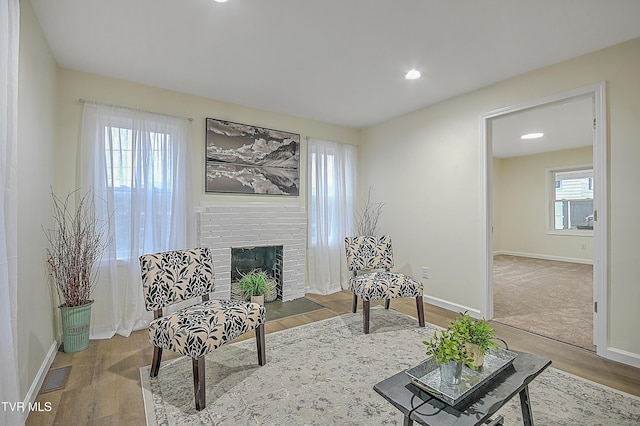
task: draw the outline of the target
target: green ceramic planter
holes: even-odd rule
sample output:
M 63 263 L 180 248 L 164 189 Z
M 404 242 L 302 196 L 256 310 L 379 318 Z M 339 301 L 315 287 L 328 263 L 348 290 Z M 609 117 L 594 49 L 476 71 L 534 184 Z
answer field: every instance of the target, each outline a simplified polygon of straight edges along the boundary
M 70 307 L 60 306 L 63 332 L 63 349 L 65 353 L 72 353 L 79 352 L 86 349 L 89 343 L 89 333 L 91 314 L 91 308 L 94 301 L 91 301 L 84 305 L 76 307 Z

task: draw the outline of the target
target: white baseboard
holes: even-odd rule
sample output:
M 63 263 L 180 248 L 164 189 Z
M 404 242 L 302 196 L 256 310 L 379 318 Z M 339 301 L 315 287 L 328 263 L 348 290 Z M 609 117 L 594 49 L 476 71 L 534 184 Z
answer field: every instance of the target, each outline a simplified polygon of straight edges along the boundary
M 509 251 L 502 250 L 493 252 L 493 255 L 507 255 L 540 259 L 547 260 L 565 262 L 573 263 L 588 264 L 593 265 L 593 259 L 585 259 L 556 256 L 529 253 Z
M 633 353 L 623 350 L 611 347 L 608 347 L 602 354 L 598 350 L 598 355 L 608 359 L 629 365 L 640 369 L 640 354 Z
M 471 308 L 448 301 L 430 296 L 425 295 L 422 299 L 428 303 L 453 312 L 463 312 L 468 311 L 471 317 L 477 318 L 481 318 L 481 314 L 480 310 Z
M 46 376 L 48 371 L 52 364 L 58 351 L 59 345 L 58 341 L 53 341 L 49 350 L 25 397 L 23 402 L 25 407 L 29 407 L 33 405 Z M 26 421 L 30 411 L 25 409 L 24 414 L 24 421 Z

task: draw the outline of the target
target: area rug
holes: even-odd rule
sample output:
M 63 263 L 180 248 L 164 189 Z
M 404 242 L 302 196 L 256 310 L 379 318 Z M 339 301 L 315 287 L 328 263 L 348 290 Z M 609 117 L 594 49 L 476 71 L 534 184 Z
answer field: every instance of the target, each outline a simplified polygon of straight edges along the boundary
M 163 364 L 157 378 L 149 379 L 149 366 L 141 368 L 141 380 L 148 425 L 398 425 L 404 423 L 402 414 L 373 390 L 374 384 L 396 373 L 419 363 L 425 358 L 423 341 L 431 336 L 436 328 L 428 323 L 425 329 L 417 328 L 417 320 L 393 310 L 372 309 L 369 335 L 362 335 L 362 313 L 349 314 L 266 335 L 267 365 L 258 367 L 254 339 L 227 345 L 211 353 L 206 359 L 207 407 L 201 412 L 195 411 L 191 363 L 189 359 L 179 358 Z M 611 389 L 550 367 L 541 374 L 529 387 L 535 423 L 543 425 L 640 425 L 640 398 Z M 517 397 L 499 411 L 505 418 L 505 425 L 522 424 L 519 401 Z

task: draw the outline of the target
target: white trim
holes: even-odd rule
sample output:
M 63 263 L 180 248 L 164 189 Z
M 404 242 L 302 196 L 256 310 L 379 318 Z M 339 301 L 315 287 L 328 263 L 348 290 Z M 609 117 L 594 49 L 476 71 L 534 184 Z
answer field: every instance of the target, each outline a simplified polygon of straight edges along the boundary
M 493 252 L 493 255 L 507 255 L 539 259 L 571 263 L 588 264 L 593 265 L 593 260 L 589 259 L 585 259 L 564 257 L 548 255 L 529 253 L 522 252 L 506 251 L 502 250 Z
M 486 259 L 480 263 L 480 310 L 486 319 L 492 319 L 494 315 L 493 295 L 492 286 L 493 256 L 491 255 L 493 251 L 493 225 L 492 221 L 493 215 L 493 177 L 492 144 L 488 143 L 491 139 L 490 133 L 491 129 L 488 125 L 488 120 L 494 116 L 489 113 L 481 115 L 480 125 L 481 139 L 483 143 L 483 148 L 480 155 L 481 161 L 480 169 L 481 173 L 481 177 L 479 180 L 481 187 L 480 217 L 481 219 L 480 252 Z
M 597 354 L 610 359 L 615 356 L 614 350 L 608 347 L 608 299 L 607 260 L 608 228 L 607 201 L 608 197 L 607 186 L 607 168 L 606 109 L 605 105 L 606 95 L 606 81 L 561 93 L 480 114 L 480 127 L 482 144 L 480 185 L 482 198 L 480 203 L 481 231 L 481 251 L 485 257 L 481 263 L 481 311 L 487 319 L 493 318 L 492 257 L 492 156 L 490 120 L 503 115 L 582 97 L 591 96 L 594 102 L 594 115 L 597 124 L 594 134 L 593 151 L 594 183 L 598 189 L 594 201 L 594 208 L 597 212 L 597 220 L 594 224 L 594 270 L 593 275 L 594 299 L 598 304 L 598 312 L 594 314 L 594 343 L 597 348 Z
M 567 229 L 565 230 L 552 230 L 554 231 L 547 230 L 545 234 L 548 235 L 564 236 L 581 237 L 593 237 L 593 230 L 588 229 L 584 230 L 572 229 Z
M 608 322 L 608 308 L 609 304 L 608 295 L 608 234 L 609 223 L 608 218 L 608 191 L 607 178 L 608 174 L 606 96 L 606 86 L 603 81 L 594 90 L 594 101 L 596 124 L 594 146 L 594 185 L 597 190 L 597 196 L 594 200 L 594 208 L 597 213 L 597 220 L 594 220 L 594 301 L 598 302 L 599 312 L 594 317 L 594 342 L 597 348 L 598 355 L 608 358 L 614 356 L 609 347 Z
M 424 295 L 423 300 L 427 303 L 450 311 L 455 312 L 463 312 L 468 311 L 471 317 L 478 318 L 482 318 L 481 312 L 476 309 L 471 308 L 445 300 L 437 298 L 430 296 Z
M 640 355 L 623 350 L 611 347 L 608 347 L 605 352 L 606 356 L 605 357 L 611 360 L 626 364 L 640 369 Z
M 60 344 L 54 340 L 51 346 L 27 393 L 23 402 L 25 408 L 33 405 L 45 379 L 58 351 Z M 23 411 L 24 421 L 26 422 L 30 412 L 31 411 L 27 408 Z

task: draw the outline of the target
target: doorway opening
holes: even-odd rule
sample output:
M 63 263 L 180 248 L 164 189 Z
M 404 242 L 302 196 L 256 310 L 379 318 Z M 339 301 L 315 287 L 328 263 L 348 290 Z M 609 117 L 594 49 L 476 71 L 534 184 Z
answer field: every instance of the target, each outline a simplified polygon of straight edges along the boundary
M 483 247 L 486 261 L 483 276 L 483 316 L 552 338 L 600 352 L 606 341 L 606 225 L 606 150 L 604 104 L 604 83 L 483 114 L 481 120 L 484 145 L 483 207 L 484 219 Z M 561 209 L 571 205 L 585 207 L 585 199 L 574 200 L 570 205 L 566 200 L 558 200 L 555 218 L 553 191 L 557 183 L 551 174 L 554 168 L 592 169 L 591 183 L 595 189 L 592 200 L 593 214 L 580 220 L 573 219 L 574 226 L 561 227 L 572 221 L 563 220 Z M 561 110 L 584 109 L 586 104 L 588 111 L 579 141 L 570 142 L 574 134 L 559 135 L 560 129 L 538 121 L 545 114 L 565 123 L 569 120 L 568 116 L 560 117 Z M 514 141 L 514 135 L 506 146 L 498 141 L 516 126 L 520 133 L 543 132 L 542 125 L 550 129 L 548 136 L 538 141 Z M 562 315 L 569 319 L 586 334 L 580 344 L 561 337 L 571 335 L 571 321 L 563 320 Z M 505 297 L 512 297 L 520 309 L 503 309 L 505 304 L 512 308 L 514 302 L 505 302 Z M 568 303 L 556 303 L 568 297 L 576 299 L 576 306 L 570 307 Z M 535 311 L 535 300 L 546 306 L 539 312 Z M 562 331 L 554 337 L 546 327 Z M 529 289 L 525 288 L 536 283 L 542 287 Z M 552 285 L 567 280 L 567 286 Z M 582 288 L 570 286 L 579 282 Z M 592 311 L 597 302 L 598 312 Z

